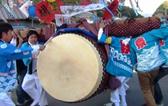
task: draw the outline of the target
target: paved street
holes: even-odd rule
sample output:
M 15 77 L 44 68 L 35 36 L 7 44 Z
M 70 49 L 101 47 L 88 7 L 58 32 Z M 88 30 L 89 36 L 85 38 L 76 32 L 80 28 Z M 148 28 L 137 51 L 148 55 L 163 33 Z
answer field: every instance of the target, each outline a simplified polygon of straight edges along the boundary
M 49 102 L 49 106 L 102 106 L 106 103 L 110 102 L 110 91 L 108 90 L 104 92 L 103 92 L 100 94 L 86 101 L 78 103 L 64 103 L 60 101 L 56 100 L 53 98 L 49 96 L 48 97 Z M 138 81 L 136 73 L 131 80 L 130 78 L 129 84 L 130 88 L 127 92 L 127 100 L 128 106 L 140 106 L 144 103 L 142 94 L 140 90 Z M 164 106 L 168 106 L 168 76 L 165 77 L 159 81 L 159 82 L 161 86 L 162 91 L 164 98 Z M 16 97 L 15 93 L 13 97 L 14 101 L 16 101 Z
M 110 96 L 110 91 L 108 90 L 86 101 L 79 103 L 74 103 L 76 104 L 72 103 L 73 104 L 65 103 L 61 102 L 56 100 L 51 97 L 49 97 L 49 106 L 104 106 L 102 105 L 106 103 L 111 101 L 109 100 Z M 129 81 L 130 89 L 128 91 L 127 96 L 127 100 L 128 106 L 140 106 L 144 103 L 141 91 L 140 90 L 138 80 L 136 74 L 135 74 L 133 78 Z M 165 105 L 163 106 L 168 106 L 168 76 L 167 76 L 162 79 L 161 79 L 159 83 L 160 83 L 164 97 L 164 103 Z

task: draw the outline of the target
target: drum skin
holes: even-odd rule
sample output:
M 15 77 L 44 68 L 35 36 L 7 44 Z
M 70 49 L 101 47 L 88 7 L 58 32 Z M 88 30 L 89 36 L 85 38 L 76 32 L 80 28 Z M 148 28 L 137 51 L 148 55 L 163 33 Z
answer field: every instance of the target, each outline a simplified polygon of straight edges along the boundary
M 108 81 L 109 79 L 109 75 L 105 73 L 104 68 L 105 65 L 107 61 L 107 54 L 105 50 L 104 46 L 101 45 L 96 43 L 97 42 L 90 37 L 89 37 L 82 34 L 68 33 L 61 33 L 50 41 L 47 45 L 44 51 L 41 52 L 38 58 L 37 69 L 38 75 L 41 83 L 45 90 L 52 96 L 56 99 L 57 99 L 64 102 L 78 102 L 86 100 L 103 91 L 107 86 Z

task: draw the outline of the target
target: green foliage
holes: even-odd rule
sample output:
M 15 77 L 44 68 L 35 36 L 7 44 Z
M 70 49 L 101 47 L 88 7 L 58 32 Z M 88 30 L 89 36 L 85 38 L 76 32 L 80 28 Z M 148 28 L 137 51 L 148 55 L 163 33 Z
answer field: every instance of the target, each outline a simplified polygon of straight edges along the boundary
M 160 14 L 164 15 L 168 15 L 168 1 L 166 1 L 161 5 L 160 6 L 155 12 L 155 15 Z
M 37 3 L 41 1 L 42 0 L 31 0 L 35 3 Z
M 54 2 L 49 4 L 53 5 L 52 6 L 54 10 L 58 10 L 58 6 L 56 2 Z

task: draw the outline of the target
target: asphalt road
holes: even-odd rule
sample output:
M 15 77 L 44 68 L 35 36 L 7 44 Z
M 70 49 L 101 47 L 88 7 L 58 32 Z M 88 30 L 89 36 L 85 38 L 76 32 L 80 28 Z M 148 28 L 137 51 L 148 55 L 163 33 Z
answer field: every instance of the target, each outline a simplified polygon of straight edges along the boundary
M 100 94 L 86 101 L 78 103 L 64 103 L 60 101 L 56 100 L 53 98 L 49 96 L 48 97 L 49 102 L 49 106 L 102 106 L 106 103 L 110 102 L 110 92 L 109 90 L 105 90 L 107 91 L 103 92 Z M 137 76 L 138 75 L 134 74 L 133 78 L 130 79 L 128 83 L 130 87 L 127 93 L 127 102 L 128 106 L 141 106 L 144 102 L 141 90 L 140 89 L 138 81 Z M 165 77 L 159 81 L 159 83 L 161 87 L 164 98 L 164 106 L 168 106 L 168 76 Z

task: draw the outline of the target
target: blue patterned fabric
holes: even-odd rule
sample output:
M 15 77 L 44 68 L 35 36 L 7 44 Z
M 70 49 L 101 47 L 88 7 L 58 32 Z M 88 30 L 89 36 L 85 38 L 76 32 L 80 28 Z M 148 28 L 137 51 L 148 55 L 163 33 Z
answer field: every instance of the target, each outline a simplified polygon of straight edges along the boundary
M 129 41 L 127 46 L 121 43 L 124 39 L 125 40 L 129 38 L 122 37 L 118 38 L 120 37 L 112 37 L 112 42 L 110 46 L 110 53 L 108 62 L 106 66 L 106 69 L 108 73 L 116 76 L 122 76 L 131 77 L 133 73 L 133 67 L 136 62 L 136 58 L 134 53 L 130 47 L 129 46 Z
M 24 58 L 23 61 L 26 66 L 28 66 L 28 71 L 30 67 L 31 68 L 33 69 L 31 69 L 33 73 L 34 72 L 37 70 L 37 57 L 39 53 L 40 49 L 39 51 L 40 47 L 40 44 L 38 42 L 35 44 L 30 44 L 27 42 L 23 44 L 22 47 L 31 47 L 33 49 L 32 54 L 34 58 L 30 59 L 28 58 Z M 29 66 L 32 61 L 32 66 L 31 67 Z
M 16 71 L 14 70 L 12 71 L 11 71 L 7 73 L 6 74 L 6 75 L 1 76 L 0 74 L 0 92 L 8 92 L 15 88 L 16 86 Z
M 30 63 L 31 61 L 31 58 L 25 58 L 24 57 L 23 62 L 27 67 Z M 21 47 L 25 48 L 29 48 L 30 47 L 31 48 L 30 44 L 28 42 L 24 42 L 26 43 L 23 43 Z
M 133 67 L 136 61 L 136 58 L 133 51 L 131 49 L 129 45 L 130 38 L 120 37 L 121 38 L 117 37 L 112 37 L 112 42 L 110 46 L 109 58 L 106 66 L 106 71 L 110 74 L 116 76 L 122 76 L 131 77 L 133 73 Z M 102 43 L 106 43 L 105 42 L 107 38 L 107 37 L 103 32 L 100 38 L 98 38 L 98 42 Z M 128 40 L 126 45 L 125 43 L 124 45 L 124 41 L 125 41 Z
M 141 72 L 148 72 L 154 69 L 159 67 L 160 66 L 165 63 L 166 60 L 160 50 L 159 40 L 162 39 L 163 39 L 167 36 L 168 32 L 168 28 L 166 27 L 160 27 L 162 28 L 152 30 L 152 31 L 147 32 L 140 36 L 131 40 L 131 43 L 130 43 L 133 49 L 136 53 L 137 59 L 137 70 Z
M 28 58 L 32 56 L 31 52 L 32 50 L 32 48 L 27 48 L 23 47 L 21 48 L 17 48 L 11 44 L 5 43 L 7 42 L 0 41 L 0 72 L 3 73 L 9 72 L 9 71 L 14 69 L 13 63 L 12 61 L 17 59 Z
M 14 67 L 13 60 L 25 58 L 29 58 L 33 55 L 31 55 L 32 48 L 27 48 L 21 47 L 23 48 L 17 48 L 11 44 L 5 42 L 0 40 L 0 92 L 7 92 L 13 89 L 14 87 L 15 89 L 16 79 L 16 70 L 14 70 Z

